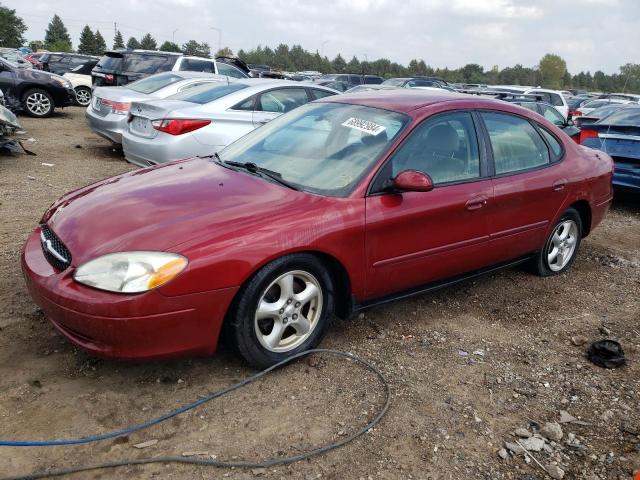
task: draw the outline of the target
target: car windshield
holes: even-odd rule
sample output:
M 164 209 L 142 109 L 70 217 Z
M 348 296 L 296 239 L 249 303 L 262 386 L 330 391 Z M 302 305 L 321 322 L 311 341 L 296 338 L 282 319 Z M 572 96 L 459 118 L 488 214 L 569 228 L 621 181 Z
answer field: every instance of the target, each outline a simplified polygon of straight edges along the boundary
M 200 104 L 205 104 L 223 97 L 227 95 L 248 87 L 246 84 L 237 82 L 229 84 L 224 84 L 220 85 L 219 83 L 211 84 L 206 84 L 188 89 L 182 92 L 180 92 L 169 97 L 171 99 L 180 100 Z
M 603 118 L 620 109 L 628 107 L 624 104 L 610 104 L 605 106 L 597 108 L 592 111 L 586 116 L 594 118 Z
M 612 103 L 608 100 L 593 100 L 595 101 L 590 101 L 582 105 L 580 105 L 584 108 L 595 108 Z
M 249 162 L 278 173 L 283 180 L 309 192 L 331 196 L 344 196 L 349 194 L 371 167 L 388 149 L 410 118 L 400 113 L 365 106 L 328 102 L 307 104 L 284 115 L 255 130 L 221 151 L 219 155 L 222 161 Z
M 140 93 L 149 94 L 157 91 L 169 85 L 182 80 L 184 78 L 172 73 L 160 73 L 162 74 L 153 75 L 131 83 L 127 87 L 127 88 Z
M 616 126 L 640 126 L 640 107 L 628 107 L 619 110 L 595 123 Z
M 382 85 L 389 86 L 402 86 L 406 81 L 406 79 L 399 79 L 395 78 L 397 79 L 391 79 L 385 80 L 382 84 Z
M 133 53 L 124 55 L 123 67 L 122 65 L 123 72 L 132 73 L 146 73 L 151 74 L 159 72 L 171 70 L 176 61 L 177 56 L 173 55 L 164 55 L 141 53 Z

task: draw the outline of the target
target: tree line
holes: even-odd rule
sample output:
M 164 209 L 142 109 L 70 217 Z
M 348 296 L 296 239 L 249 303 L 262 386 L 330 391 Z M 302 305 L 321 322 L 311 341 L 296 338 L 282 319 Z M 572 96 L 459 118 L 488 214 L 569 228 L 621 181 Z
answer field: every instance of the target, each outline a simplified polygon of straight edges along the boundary
M 274 48 L 259 46 L 250 50 L 239 50 L 236 55 L 247 63 L 268 65 L 277 70 L 288 71 L 314 70 L 324 73 L 376 74 L 387 78 L 413 76 L 435 76 L 454 83 L 522 85 L 542 86 L 547 88 L 562 89 L 569 88 L 611 92 L 618 91 L 640 93 L 640 64 L 629 63 L 620 67 L 619 73 L 607 74 L 599 70 L 593 73 L 587 71 L 572 75 L 567 69 L 566 63 L 559 55 L 546 54 L 537 65 L 529 67 L 518 64 L 500 69 L 496 66 L 486 71 L 480 64 L 469 64 L 457 69 L 433 67 L 421 59 L 413 59 L 406 66 L 385 58 L 361 61 L 356 55 L 348 61 L 339 53 L 332 59 L 319 53 L 306 50 L 300 45 L 281 44 Z M 180 46 L 174 42 L 166 41 L 159 45 L 155 38 L 148 32 L 139 39 L 130 36 L 125 44 L 121 31 L 116 30 L 111 48 L 121 48 L 157 50 L 210 58 L 212 54 L 209 43 L 190 40 Z M 18 48 L 26 43 L 24 36 L 27 26 L 14 10 L 0 5 L 0 46 Z M 61 18 L 56 13 L 47 27 L 44 41 L 34 41 L 29 43 L 30 48 L 69 52 L 74 51 L 71 38 Z M 97 28 L 94 32 L 87 24 L 81 32 L 77 52 L 86 54 L 101 55 L 108 47 L 102 34 Z M 231 49 L 225 47 L 214 55 L 233 56 Z

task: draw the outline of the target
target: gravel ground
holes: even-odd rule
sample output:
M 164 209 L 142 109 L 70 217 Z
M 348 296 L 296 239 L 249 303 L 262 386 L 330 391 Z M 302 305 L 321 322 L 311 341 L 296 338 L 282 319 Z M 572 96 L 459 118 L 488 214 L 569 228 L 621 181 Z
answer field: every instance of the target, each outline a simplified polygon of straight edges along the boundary
M 352 352 L 380 367 L 392 386 L 392 406 L 381 424 L 360 439 L 334 452 L 299 463 L 260 470 L 222 470 L 186 465 L 158 464 L 79 474 L 68 478 L 149 478 L 398 479 L 545 479 L 630 479 L 640 461 L 640 197 L 618 199 L 604 222 L 584 243 L 571 272 L 545 280 L 516 269 L 370 311 L 348 321 L 336 321 L 322 346 Z M 75 437 L 121 428 L 164 412 L 253 374 L 232 352 L 222 348 L 215 357 L 137 364 L 100 360 L 79 351 L 58 336 L 29 297 L 19 267 L 19 249 L 47 206 L 66 191 L 133 168 L 122 160 L 120 153 L 87 129 L 81 108 L 69 108 L 47 120 L 20 119 L 34 142 L 25 144 L 38 156 L 0 157 L 0 439 L 37 439 Z M 29 449 L 1 448 L 0 475 L 14 475 L 43 469 L 118 459 L 199 452 L 233 461 L 294 454 L 342 438 L 367 423 L 382 401 L 382 388 L 373 376 L 342 359 L 314 357 L 277 372 L 266 379 L 159 426 L 122 438 L 86 446 Z M 583 357 L 587 345 L 574 346 L 571 339 L 577 343 L 611 337 L 623 343 L 628 365 L 615 371 L 598 368 Z M 566 411 L 575 421 L 560 424 L 562 439 L 556 427 L 544 423 L 560 420 L 560 411 Z M 503 448 L 506 440 L 513 450 L 517 439 L 531 454 L 516 454 Z M 158 442 L 143 450 L 132 445 L 150 440 Z

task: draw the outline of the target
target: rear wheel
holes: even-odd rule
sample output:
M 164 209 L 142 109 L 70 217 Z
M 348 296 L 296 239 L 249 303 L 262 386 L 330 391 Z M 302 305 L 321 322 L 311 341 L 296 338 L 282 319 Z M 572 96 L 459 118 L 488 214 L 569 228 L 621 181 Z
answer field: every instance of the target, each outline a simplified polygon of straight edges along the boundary
M 85 86 L 80 86 L 75 88 L 76 102 L 81 106 L 88 106 L 91 102 L 92 94 L 91 89 Z
M 52 115 L 54 110 L 54 101 L 50 94 L 44 90 L 40 89 L 31 89 L 24 94 L 23 99 L 23 105 L 26 111 L 30 116 L 37 117 L 47 117 Z
M 315 347 L 323 337 L 333 313 L 334 304 L 331 279 L 326 269 L 315 256 L 308 254 L 294 254 L 277 260 L 263 267 L 248 283 L 242 290 L 236 301 L 231 320 L 232 335 L 240 353 L 251 365 L 260 368 L 268 367 L 294 354 Z
M 574 261 L 580 245 L 582 236 L 582 224 L 580 215 L 575 209 L 571 208 L 564 212 L 552 230 L 550 235 L 547 239 L 543 248 L 534 259 L 532 265 L 534 273 L 543 276 L 557 275 L 565 271 L 571 266 Z

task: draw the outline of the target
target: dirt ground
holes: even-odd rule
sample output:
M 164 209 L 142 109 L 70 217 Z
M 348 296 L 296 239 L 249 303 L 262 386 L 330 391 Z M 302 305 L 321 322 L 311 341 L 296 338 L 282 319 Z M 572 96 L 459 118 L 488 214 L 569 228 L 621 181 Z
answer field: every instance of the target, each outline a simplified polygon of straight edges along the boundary
M 69 478 L 383 479 L 549 479 L 536 462 L 562 468 L 566 479 L 629 479 L 640 466 L 640 197 L 618 199 L 602 225 L 584 242 L 574 267 L 566 274 L 544 279 L 514 269 L 432 294 L 401 301 L 334 324 L 321 347 L 350 351 L 380 367 L 392 388 L 392 407 L 379 426 L 346 447 L 299 463 L 260 470 L 221 469 L 165 463 L 78 474 Z M 108 143 L 89 132 L 81 108 L 68 108 L 49 119 L 20 119 L 34 142 L 25 144 L 38 156 L 0 157 L 0 439 L 43 439 L 85 436 L 121 428 L 160 414 L 252 374 L 233 352 L 222 348 L 215 357 L 137 364 L 100 360 L 79 351 L 57 335 L 27 294 L 18 262 L 21 246 L 48 206 L 64 192 L 132 168 Z M 33 448 L 0 448 L 0 476 L 118 459 L 199 452 L 229 460 L 254 460 L 297 453 L 339 439 L 365 425 L 382 401 L 382 389 L 376 378 L 345 360 L 315 357 L 279 371 L 265 379 L 161 425 L 121 438 L 84 446 Z M 528 428 L 531 433 L 547 421 L 558 420 L 563 409 L 582 423 L 562 423 L 563 439 L 546 445 L 542 451 L 502 459 L 498 454 L 505 441 L 513 441 L 515 428 Z M 572 346 L 571 337 L 579 334 L 592 341 L 610 336 L 621 341 L 629 363 L 615 371 L 596 367 L 584 357 L 585 346 Z M 132 445 L 149 440 L 159 441 L 144 450 Z

